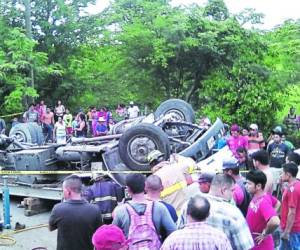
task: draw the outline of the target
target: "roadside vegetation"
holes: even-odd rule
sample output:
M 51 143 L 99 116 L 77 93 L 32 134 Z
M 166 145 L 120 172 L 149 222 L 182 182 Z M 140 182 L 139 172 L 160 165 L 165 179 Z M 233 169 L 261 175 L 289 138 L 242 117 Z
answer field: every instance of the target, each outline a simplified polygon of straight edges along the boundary
M 261 22 L 263 15 L 249 9 L 237 15 L 232 15 L 222 0 L 209 0 L 206 6 L 172 7 L 167 0 L 117 0 L 100 14 L 92 15 L 85 14 L 85 6 L 96 1 L 90 0 L 63 1 L 59 0 L 31 0 L 31 27 L 29 32 L 26 20 L 26 8 L 17 0 L 8 0 L 0 2 L 0 111 L 2 115 L 16 112 L 23 111 L 31 98 L 44 99 L 46 103 L 53 103 L 58 99 L 62 99 L 67 106 L 76 109 L 93 105 L 114 107 L 119 103 L 128 103 L 132 100 L 140 104 L 145 104 L 151 108 L 171 97 L 181 98 L 191 103 L 199 115 L 209 116 L 213 120 L 218 116 L 228 123 L 237 123 L 245 126 L 254 121 L 267 131 L 275 124 L 280 123 L 290 107 L 294 106 L 300 111 L 300 20 L 290 20 L 268 32 L 249 27 Z

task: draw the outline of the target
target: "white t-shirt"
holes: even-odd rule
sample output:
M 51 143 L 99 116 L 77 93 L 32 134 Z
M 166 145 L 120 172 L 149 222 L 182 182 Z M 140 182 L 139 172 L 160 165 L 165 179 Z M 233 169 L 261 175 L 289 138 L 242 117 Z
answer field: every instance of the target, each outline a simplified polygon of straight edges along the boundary
M 58 122 L 57 121 L 55 125 L 56 129 L 56 142 L 59 144 L 66 144 L 66 126 L 64 122 L 62 124 Z
M 140 110 L 139 110 L 138 106 L 132 106 L 134 107 L 129 107 L 127 110 L 130 120 L 132 118 L 134 118 L 138 117 L 138 114 Z

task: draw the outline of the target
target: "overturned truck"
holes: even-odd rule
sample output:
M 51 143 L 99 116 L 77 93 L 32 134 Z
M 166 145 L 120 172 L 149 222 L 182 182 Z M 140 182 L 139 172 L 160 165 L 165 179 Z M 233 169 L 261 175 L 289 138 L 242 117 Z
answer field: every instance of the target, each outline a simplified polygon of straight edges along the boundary
M 44 143 L 44 138 L 41 127 L 34 123 L 20 123 L 13 127 L 8 136 L 0 135 L 0 166 L 2 170 L 23 171 L 57 171 L 58 174 L 36 175 L 32 174 L 16 176 L 15 183 L 27 185 L 51 184 L 59 181 L 64 177 L 58 172 L 64 170 L 82 170 L 101 169 L 105 171 L 120 185 L 124 185 L 126 173 L 133 171 L 150 171 L 146 156 L 153 150 L 157 149 L 164 153 L 164 158 L 168 159 L 171 153 L 176 153 L 193 158 L 197 161 L 203 160 L 211 153 L 216 141 L 224 135 L 224 126 L 221 120 L 217 119 L 209 128 L 203 128 L 195 124 L 195 115 L 191 105 L 180 99 L 170 99 L 160 104 L 154 113 L 133 119 L 124 120 L 114 125 L 109 135 L 91 138 L 73 138 L 65 145 L 50 143 Z

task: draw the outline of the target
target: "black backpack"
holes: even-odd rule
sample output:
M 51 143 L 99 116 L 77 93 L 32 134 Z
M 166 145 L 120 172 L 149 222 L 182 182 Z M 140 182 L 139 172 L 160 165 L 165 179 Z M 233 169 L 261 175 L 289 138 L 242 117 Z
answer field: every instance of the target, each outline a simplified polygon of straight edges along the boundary
M 245 185 L 245 181 L 243 180 L 239 181 L 237 181 L 237 183 L 241 188 L 243 191 L 244 197 L 243 202 L 239 205 L 236 206 L 241 210 L 241 211 L 244 216 L 245 217 L 246 217 L 249 205 L 252 198 L 250 194 L 246 189 Z

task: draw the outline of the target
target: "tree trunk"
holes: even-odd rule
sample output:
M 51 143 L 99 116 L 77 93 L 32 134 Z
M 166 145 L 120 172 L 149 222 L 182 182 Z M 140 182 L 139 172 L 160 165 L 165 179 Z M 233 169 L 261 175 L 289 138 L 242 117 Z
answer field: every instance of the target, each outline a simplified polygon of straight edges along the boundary
M 25 18 L 26 34 L 29 39 L 32 39 L 32 33 L 31 16 L 31 5 L 30 0 L 24 0 L 25 12 Z M 30 79 L 31 79 L 28 84 L 30 87 L 34 88 L 34 74 L 32 62 L 31 61 L 30 75 Z M 32 97 L 28 97 L 29 102 L 34 102 L 34 98 Z

